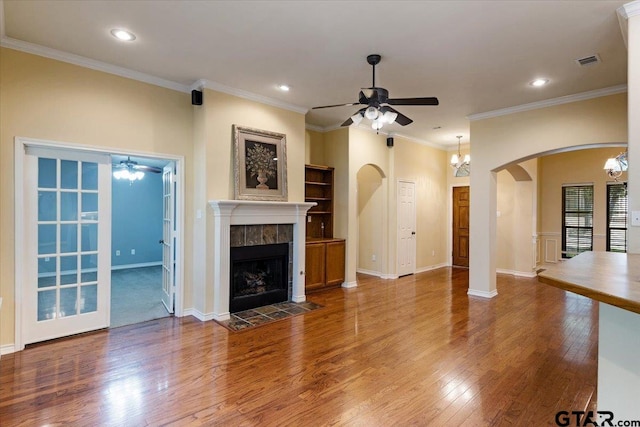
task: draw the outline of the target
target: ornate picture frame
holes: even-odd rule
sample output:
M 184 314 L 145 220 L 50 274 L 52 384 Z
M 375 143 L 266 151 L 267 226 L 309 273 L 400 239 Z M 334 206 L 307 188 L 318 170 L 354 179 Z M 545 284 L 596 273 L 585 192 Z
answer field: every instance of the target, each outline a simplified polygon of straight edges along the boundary
M 278 133 L 241 126 L 233 125 L 234 143 L 234 160 L 235 200 L 287 201 L 288 196 L 287 189 L 286 135 Z

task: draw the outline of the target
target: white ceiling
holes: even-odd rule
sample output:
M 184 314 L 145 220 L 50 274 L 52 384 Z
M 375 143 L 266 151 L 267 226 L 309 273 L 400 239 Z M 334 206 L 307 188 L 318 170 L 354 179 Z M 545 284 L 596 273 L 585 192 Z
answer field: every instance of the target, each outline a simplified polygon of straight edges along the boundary
M 355 102 L 360 88 L 371 86 L 371 67 L 366 62 L 367 54 L 382 54 L 382 62 L 376 68 L 376 84 L 389 90 L 391 98 L 437 96 L 441 106 L 413 106 L 396 108 L 415 122 L 405 127 L 393 125 L 384 129 L 432 144 L 457 145 L 456 135 L 463 135 L 462 143 L 469 141 L 469 115 L 627 84 L 627 55 L 616 11 L 626 1 L 207 1 L 78 1 L 74 0 L 26 1 L 4 0 L 3 46 L 31 46 L 26 42 L 168 80 L 186 91 L 199 80 L 305 110 L 314 106 Z M 307 112 L 307 125 L 325 129 L 337 127 L 359 107 L 340 107 Z M 108 32 L 115 27 L 129 29 L 137 35 L 136 42 L 118 42 Z M 581 69 L 573 60 L 598 53 L 603 63 Z M 537 76 L 551 79 L 545 88 L 532 88 L 528 83 Z M 289 93 L 279 92 L 277 84 L 286 83 L 293 87 Z

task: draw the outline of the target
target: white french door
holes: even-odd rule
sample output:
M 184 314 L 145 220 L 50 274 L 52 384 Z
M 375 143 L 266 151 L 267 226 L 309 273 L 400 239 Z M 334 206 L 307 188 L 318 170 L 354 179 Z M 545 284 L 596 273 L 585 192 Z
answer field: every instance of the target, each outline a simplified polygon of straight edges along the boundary
M 106 155 L 42 147 L 27 146 L 24 161 L 24 278 L 22 292 L 23 303 L 22 318 L 24 344 L 56 338 L 108 327 L 110 319 L 110 288 L 111 204 L 110 157 Z
M 162 301 L 169 313 L 174 313 L 175 278 L 174 276 L 175 270 L 175 214 L 175 209 L 174 198 L 175 192 L 173 175 L 173 164 L 163 167 L 163 237 L 160 243 L 162 244 Z
M 398 181 L 397 190 L 397 198 L 398 208 L 397 212 L 398 232 L 398 275 L 401 276 L 415 273 L 416 253 L 416 231 L 415 183 L 410 181 Z

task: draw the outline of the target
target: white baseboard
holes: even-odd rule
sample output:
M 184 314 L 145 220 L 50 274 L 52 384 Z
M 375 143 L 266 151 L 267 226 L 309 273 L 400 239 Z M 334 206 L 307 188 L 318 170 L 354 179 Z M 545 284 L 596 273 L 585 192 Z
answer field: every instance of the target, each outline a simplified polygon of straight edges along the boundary
M 357 267 L 356 272 L 359 273 L 374 276 L 378 277 L 383 278 L 383 274 L 381 272 L 377 271 L 370 270 L 358 268 Z
M 532 278 L 536 277 L 536 273 L 534 272 L 526 272 L 510 270 L 502 269 L 496 269 L 496 273 L 501 274 L 505 274 L 512 275 L 517 277 Z
M 134 264 L 116 265 L 112 265 L 111 270 L 120 270 L 125 269 L 138 268 L 156 266 L 160 266 L 162 265 L 162 261 L 157 261 L 155 262 L 140 263 Z
M 485 298 L 492 298 L 498 295 L 497 290 L 490 291 L 490 292 L 471 289 L 468 289 L 467 295 L 474 296 Z
M 416 269 L 416 274 L 419 273 L 430 271 L 445 267 L 450 266 L 450 264 L 445 262 L 446 263 L 442 263 L 430 266 L 423 267 Z
M 199 320 L 203 322 L 207 321 L 212 320 L 214 319 L 214 315 L 213 313 L 209 313 L 205 314 L 194 308 L 189 308 L 184 310 L 183 311 L 183 317 L 188 316 L 192 316 Z M 226 319 L 221 319 L 224 320 Z
M 0 346 L 0 355 L 10 354 L 15 352 L 15 345 L 13 344 L 5 344 L 7 345 Z
M 351 282 L 344 282 L 341 286 L 344 288 L 353 288 L 357 287 L 357 281 L 353 281 Z
M 395 274 L 382 274 L 384 275 L 380 276 L 382 279 L 386 279 L 390 280 L 397 279 L 399 276 Z
M 299 303 L 306 301 L 306 295 L 301 295 L 303 296 L 295 296 L 290 299 L 294 302 Z

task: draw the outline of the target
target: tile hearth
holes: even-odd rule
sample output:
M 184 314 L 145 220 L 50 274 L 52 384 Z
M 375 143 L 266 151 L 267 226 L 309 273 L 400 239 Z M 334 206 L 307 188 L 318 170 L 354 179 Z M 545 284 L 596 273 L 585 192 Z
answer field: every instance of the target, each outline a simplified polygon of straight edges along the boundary
M 234 313 L 232 313 L 230 320 L 216 321 L 222 326 L 232 331 L 238 331 L 262 325 L 309 312 L 324 307 L 320 305 L 309 301 L 299 303 L 291 302 L 283 302 Z

